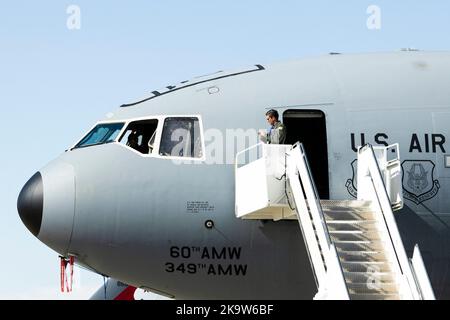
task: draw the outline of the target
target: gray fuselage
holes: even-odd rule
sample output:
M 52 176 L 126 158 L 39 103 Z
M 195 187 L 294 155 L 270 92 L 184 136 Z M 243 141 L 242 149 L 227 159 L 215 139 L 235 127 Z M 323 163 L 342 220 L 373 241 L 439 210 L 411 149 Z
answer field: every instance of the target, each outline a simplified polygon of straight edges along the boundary
M 126 283 L 178 298 L 197 299 L 312 299 L 317 290 L 310 264 L 297 221 L 253 221 L 237 219 L 235 215 L 235 197 L 234 164 L 229 161 L 239 150 L 230 148 L 232 136 L 229 132 L 256 130 L 267 126 L 264 115 L 268 108 L 277 108 L 283 122 L 289 114 L 301 114 L 300 118 L 307 118 L 308 111 L 323 114 L 326 126 L 301 133 L 311 145 L 326 142 L 325 166 L 321 170 L 327 184 L 318 187 L 328 193 L 330 199 L 352 199 L 357 186 L 354 169 L 355 147 L 365 143 L 378 144 L 399 143 L 404 176 L 403 185 L 407 193 L 404 210 L 395 213 L 406 249 L 410 256 L 415 242 L 420 246 L 437 298 L 450 298 L 449 249 L 450 168 L 446 167 L 446 155 L 450 153 L 450 53 L 400 52 L 382 54 L 332 55 L 226 73 L 214 74 L 159 91 L 148 100 L 119 108 L 104 122 L 125 122 L 154 116 L 197 115 L 201 117 L 205 149 L 203 159 L 181 164 L 164 157 L 144 156 L 117 142 L 69 150 L 41 170 L 44 202 L 41 226 L 37 238 L 62 255 L 74 255 L 78 263 Z M 223 146 L 223 155 L 209 153 L 208 145 Z M 297 132 L 291 120 L 291 128 L 287 124 L 288 136 Z M 320 134 L 322 130 L 324 137 L 314 141 Z M 211 158 L 224 160 L 216 164 Z

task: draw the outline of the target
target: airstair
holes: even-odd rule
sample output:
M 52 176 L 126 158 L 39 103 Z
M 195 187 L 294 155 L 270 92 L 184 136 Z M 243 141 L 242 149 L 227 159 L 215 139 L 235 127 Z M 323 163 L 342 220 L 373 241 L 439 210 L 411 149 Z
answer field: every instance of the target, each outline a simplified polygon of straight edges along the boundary
M 393 212 L 403 207 L 402 178 L 398 144 L 385 147 L 374 147 L 367 145 L 359 148 L 357 178 L 358 191 L 357 200 L 320 200 L 318 194 L 303 146 L 299 142 L 293 146 L 259 144 L 236 154 L 236 217 L 243 219 L 298 220 L 305 243 L 318 289 L 315 299 L 396 300 L 431 300 L 435 298 L 418 246 L 416 245 L 411 259 L 407 257 Z

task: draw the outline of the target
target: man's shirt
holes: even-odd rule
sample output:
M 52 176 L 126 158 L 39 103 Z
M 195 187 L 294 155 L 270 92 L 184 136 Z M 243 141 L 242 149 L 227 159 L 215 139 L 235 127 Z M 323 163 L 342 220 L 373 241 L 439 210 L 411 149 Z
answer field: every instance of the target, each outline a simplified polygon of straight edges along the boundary
M 269 133 L 267 135 L 267 143 L 270 144 L 284 144 L 286 139 L 286 127 L 281 122 L 277 122 L 269 129 Z

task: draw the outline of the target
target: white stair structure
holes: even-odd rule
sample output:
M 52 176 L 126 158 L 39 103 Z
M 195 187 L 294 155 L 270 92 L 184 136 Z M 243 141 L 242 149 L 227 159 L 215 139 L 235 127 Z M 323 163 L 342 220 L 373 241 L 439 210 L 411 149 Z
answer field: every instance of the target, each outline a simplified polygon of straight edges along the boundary
M 358 150 L 358 200 L 321 200 L 318 195 L 303 146 L 298 143 L 293 146 L 259 144 L 236 154 L 236 217 L 243 219 L 270 219 L 274 220 L 297 219 L 306 245 L 318 289 L 315 299 L 408 299 L 435 299 L 432 288 L 418 246 L 415 247 L 412 259 L 407 257 L 396 223 L 393 212 L 403 207 L 401 169 L 398 144 L 386 147 L 374 147 L 367 145 Z

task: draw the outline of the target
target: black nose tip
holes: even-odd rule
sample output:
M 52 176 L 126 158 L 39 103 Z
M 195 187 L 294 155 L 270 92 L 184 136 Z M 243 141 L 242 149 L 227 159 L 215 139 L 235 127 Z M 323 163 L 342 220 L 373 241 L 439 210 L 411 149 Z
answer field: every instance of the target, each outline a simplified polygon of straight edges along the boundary
M 18 210 L 20 218 L 25 225 L 36 237 L 39 233 L 41 226 L 43 210 L 43 188 L 42 177 L 39 172 L 34 175 L 30 179 L 25 185 L 19 195 L 17 205 Z

